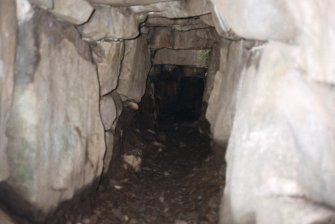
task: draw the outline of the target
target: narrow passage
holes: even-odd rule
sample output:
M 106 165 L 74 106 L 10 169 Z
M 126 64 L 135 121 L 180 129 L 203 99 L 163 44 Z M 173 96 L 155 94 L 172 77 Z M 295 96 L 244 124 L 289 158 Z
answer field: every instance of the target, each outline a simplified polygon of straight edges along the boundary
M 121 223 L 172 223 L 176 224 L 197 223 L 218 223 L 218 209 L 224 182 L 224 172 L 219 170 L 210 149 L 210 142 L 208 136 L 200 133 L 201 129 L 194 125 L 179 124 L 157 125 L 155 129 L 148 128 L 142 121 L 135 121 L 131 127 L 125 131 L 123 138 L 122 153 L 130 158 L 141 158 L 141 164 L 137 166 L 136 159 L 128 163 L 133 164 L 125 169 L 125 161 L 119 161 L 122 166 L 110 179 L 108 187 L 97 197 L 94 212 L 99 219 L 98 223 L 104 224 Z

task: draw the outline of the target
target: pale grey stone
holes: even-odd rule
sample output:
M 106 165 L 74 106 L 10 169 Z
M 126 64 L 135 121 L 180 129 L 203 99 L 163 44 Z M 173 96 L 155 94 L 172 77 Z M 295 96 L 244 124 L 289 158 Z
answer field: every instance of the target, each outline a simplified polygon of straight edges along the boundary
M 215 75 L 213 88 L 211 92 L 206 113 L 206 117 L 211 124 L 211 131 L 213 136 L 213 140 L 219 144 L 225 145 L 228 141 L 231 131 L 235 114 L 236 96 L 239 80 L 243 66 L 240 66 L 246 63 L 247 57 L 247 53 L 244 45 L 244 41 L 238 41 L 232 43 L 228 48 L 223 46 L 220 50 L 220 65 L 219 69 Z
M 332 209 L 320 204 L 309 201 L 302 197 L 280 197 L 276 196 L 274 197 L 265 198 L 257 202 L 257 212 L 256 210 L 257 218 L 257 224 L 301 224 L 301 223 L 308 224 L 314 224 L 318 223 L 327 224 L 331 224 L 335 223 L 335 213 Z
M 209 54 L 210 50 L 180 50 L 168 49 L 164 48 L 164 49 L 157 50 L 153 59 L 153 63 L 156 64 L 164 64 L 181 65 L 185 65 L 197 67 L 206 67 L 208 66 L 208 62 Z
M 201 21 L 209 26 L 214 27 L 215 27 L 212 14 L 211 13 L 209 14 L 202 15 L 199 17 Z
M 116 108 L 116 118 L 118 119 L 122 113 L 123 109 L 123 105 L 120 95 L 115 91 L 114 90 L 111 94 L 113 98 Z M 115 120 L 113 126 L 112 125 L 112 129 L 114 132 L 116 127 L 117 121 L 118 120 Z
M 178 19 L 172 19 L 161 17 L 149 17 L 145 22 L 145 26 L 150 27 L 168 27 L 171 29 L 179 31 L 188 31 L 197 29 L 201 29 L 210 28 L 210 26 L 209 26 L 200 19 L 195 17 Z
M 149 73 L 151 65 L 150 57 L 150 53 L 146 39 L 144 36 L 140 36 L 140 37 L 133 40 L 125 40 L 125 50 L 124 57 L 122 63 L 121 72 L 118 85 L 117 90 L 123 100 L 133 100 L 139 102 L 145 91 L 145 85 L 148 73 Z
M 110 132 L 105 132 L 106 150 L 106 152 L 104 158 L 104 166 L 103 173 L 106 174 L 109 170 L 110 164 L 112 159 L 114 146 L 114 133 Z
M 257 202 L 270 197 L 302 197 L 314 204 L 326 204 L 330 206 L 335 206 L 335 197 L 333 193 L 335 189 L 335 166 L 333 159 L 335 144 L 335 94 L 334 89 L 327 85 L 317 83 L 307 78 L 310 71 L 302 69 L 306 66 L 300 59 L 301 51 L 300 46 L 292 46 L 281 43 L 273 42 L 250 49 L 253 53 L 242 71 L 237 92 L 236 111 L 226 157 L 227 165 L 227 175 L 221 217 L 222 223 L 254 223 L 259 211 Z M 267 205 L 269 210 L 277 208 L 275 203 Z M 295 217 L 296 220 L 304 220 L 303 213 L 301 217 Z M 272 223 L 278 223 L 277 219 Z M 296 214 L 300 214 L 297 209 Z
M 211 49 L 213 45 L 217 38 L 214 28 L 209 28 L 197 29 L 186 31 L 179 31 L 172 28 L 162 27 L 158 27 L 156 28 L 152 28 L 150 35 L 151 36 L 150 43 L 150 48 L 155 49 L 167 48 L 174 49 Z
M 95 52 L 95 59 L 97 66 L 100 88 L 100 94 L 105 95 L 113 91 L 117 86 L 121 68 L 121 63 L 123 59 L 124 55 L 124 41 L 110 41 L 112 42 L 101 41 L 93 48 L 93 52 Z
M 21 24 L 29 20 L 30 20 L 33 15 L 34 11 L 32 6 L 28 0 L 16 0 L 16 13 L 18 24 Z
M 116 91 L 113 91 L 112 93 L 105 97 L 101 100 L 101 104 L 109 104 L 105 102 L 102 101 L 109 101 L 111 105 L 111 110 L 109 111 L 106 110 L 104 113 L 106 113 L 105 117 L 109 117 L 109 121 L 113 120 L 113 122 L 110 122 L 108 129 L 105 133 L 106 151 L 104 157 L 104 164 L 103 173 L 106 174 L 108 173 L 110 167 L 113 154 L 114 146 L 114 139 L 115 131 L 118 120 L 119 119 L 123 109 L 123 105 L 120 97 Z M 105 106 L 102 106 L 106 109 L 109 109 Z M 106 99 L 107 96 L 110 99 Z
M 102 122 L 106 131 L 112 129 L 113 124 L 117 116 L 116 107 L 112 94 L 107 94 L 109 95 L 102 96 L 100 100 L 100 111 Z
M 83 38 L 90 40 L 96 40 L 107 39 L 111 40 L 124 39 L 131 39 L 137 37 L 139 34 L 139 23 L 143 22 L 146 17 L 141 17 L 141 15 L 135 15 L 132 11 L 125 7 L 117 7 L 101 6 L 97 6 L 93 15 L 91 19 L 85 24 L 80 28 Z
M 7 151 L 9 160 L 10 176 L 6 181 L 9 187 L 35 208 L 46 213 L 57 206 L 60 202 L 72 198 L 74 194 L 86 187 L 101 175 L 103 164 L 103 158 L 105 151 L 104 132 L 99 113 L 99 85 L 95 66 L 92 62 L 90 50 L 88 44 L 82 41 L 79 34 L 72 25 L 58 22 L 47 12 L 39 9 L 30 21 L 19 26 L 15 81 L 14 98 L 6 131 L 8 139 Z
M 206 82 L 203 97 L 203 101 L 207 103 L 208 104 L 210 96 L 212 95 L 213 85 L 214 87 L 216 74 L 217 73 L 220 67 L 220 63 L 224 65 L 225 60 L 224 58 L 227 54 L 228 46 L 221 46 L 217 44 L 213 45 L 213 46 L 209 56 L 209 62 L 208 69 L 206 77 Z M 221 48 L 227 50 L 223 53 L 226 54 L 221 56 Z M 209 110 L 211 110 L 209 104 L 205 112 L 208 113 Z
M 334 39 L 335 33 L 335 19 L 333 13 L 335 9 L 335 2 L 330 0 L 323 1 L 322 4 L 313 1 L 306 3 L 299 1 L 293 1 L 285 0 L 293 19 L 291 23 L 296 24 L 298 30 L 294 42 L 301 46 L 301 50 L 302 52 L 300 56 L 306 65 L 304 69 L 308 70 L 308 77 L 318 82 L 333 85 L 335 84 L 335 63 L 333 63 L 333 58 L 335 58 L 335 43 Z
M 293 16 L 291 13 L 297 13 L 295 12 L 291 12 L 287 6 L 286 0 L 239 0 L 235 1 L 229 0 L 211 0 L 215 8 L 216 14 L 214 13 L 218 23 L 223 23 L 219 26 L 223 27 L 226 25 L 232 28 L 235 33 L 245 38 L 264 40 L 278 40 L 287 41 L 295 37 L 296 31 L 296 26 L 293 20 Z M 223 28 L 224 31 L 227 31 L 227 28 Z
M 53 7 L 53 0 L 28 0 L 32 3 L 31 4 L 39 7 L 45 9 L 52 9 Z
M 51 12 L 56 16 L 61 19 L 69 22 L 73 24 L 78 25 L 82 24 L 88 21 L 94 10 L 94 8 L 85 0 L 54 0 L 54 6 L 50 12 Z
M 204 0 L 190 0 L 186 1 L 181 1 L 161 2 L 144 5 L 138 5 L 129 7 L 133 12 L 138 13 L 146 13 L 154 17 L 178 18 L 184 18 L 203 15 L 207 14 L 211 12 L 211 7 L 208 1 Z
M 15 57 L 16 49 L 16 28 L 17 26 L 15 1 L 9 0 L 0 1 L 0 69 L 0 182 L 8 177 L 9 171 L 6 150 L 7 141 L 6 132 L 6 125 L 9 114 L 10 109 L 13 98 L 14 76 Z

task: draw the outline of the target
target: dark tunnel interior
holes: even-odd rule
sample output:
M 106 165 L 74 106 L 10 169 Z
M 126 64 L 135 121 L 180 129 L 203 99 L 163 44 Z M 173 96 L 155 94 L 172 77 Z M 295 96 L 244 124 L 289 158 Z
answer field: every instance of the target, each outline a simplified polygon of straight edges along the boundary
M 185 122 L 194 122 L 200 118 L 202 111 L 202 100 L 205 83 L 205 77 L 207 70 L 206 68 L 198 68 L 186 66 L 170 65 L 154 65 L 153 69 L 155 72 L 149 76 L 149 85 L 153 93 L 154 107 L 154 114 L 157 121 L 162 123 Z

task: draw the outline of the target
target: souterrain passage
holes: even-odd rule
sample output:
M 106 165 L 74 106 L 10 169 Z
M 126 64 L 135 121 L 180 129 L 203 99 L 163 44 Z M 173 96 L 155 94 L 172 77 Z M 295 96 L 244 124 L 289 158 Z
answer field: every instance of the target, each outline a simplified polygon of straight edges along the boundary
M 110 224 L 125 223 L 153 223 L 158 224 L 162 223 L 185 224 L 190 223 L 195 224 L 218 223 L 218 210 L 224 182 L 224 170 L 215 163 L 211 154 L 209 138 L 201 133 L 201 129 L 190 125 L 159 125 L 154 128 L 148 128 L 138 122 L 134 122 L 132 126 L 124 131 L 124 141 L 121 148 L 121 156 L 118 162 L 119 166 L 115 168 L 107 186 L 102 189 L 96 198 L 91 214 L 87 214 L 76 220 L 68 221 L 68 223 Z

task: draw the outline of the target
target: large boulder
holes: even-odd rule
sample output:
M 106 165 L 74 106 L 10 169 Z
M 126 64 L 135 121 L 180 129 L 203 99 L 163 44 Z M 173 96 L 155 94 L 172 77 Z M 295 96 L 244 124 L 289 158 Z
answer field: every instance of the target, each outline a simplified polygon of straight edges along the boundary
M 32 18 L 20 25 L 18 30 L 15 84 L 13 103 L 6 129 L 8 140 L 7 146 L 10 170 L 10 176 L 6 181 L 6 185 L 23 201 L 43 213 L 47 213 L 61 202 L 72 197 L 99 177 L 102 171 L 105 148 L 104 139 L 104 132 L 99 113 L 99 88 L 97 75 L 88 44 L 82 41 L 79 34 L 72 25 L 58 21 L 50 14 L 42 10 L 36 10 Z M 3 199 L 10 203 L 18 212 L 24 208 L 17 208 L 20 204 L 18 200 L 10 198 L 15 194 L 2 195 Z
M 214 6 L 214 11 L 215 19 L 221 28 L 226 31 L 231 27 L 235 33 L 242 37 L 251 39 L 268 40 L 267 39 L 288 41 L 294 37 L 296 33 L 296 27 L 293 21 L 293 14 L 300 14 L 295 12 L 298 8 L 291 12 L 286 3 L 286 0 L 233 0 L 211 0 Z
M 102 97 L 101 96 L 100 105 L 100 112 L 102 120 L 102 122 L 106 131 L 111 130 L 114 125 L 113 125 L 117 116 L 117 110 L 116 105 L 113 98 L 113 94 L 109 94 Z
M 150 33 L 151 40 L 150 41 L 150 48 L 155 49 L 165 48 L 174 49 L 211 49 L 213 45 L 217 38 L 214 29 L 212 28 L 195 29 L 187 31 L 179 31 L 172 28 L 162 27 L 158 27 L 152 29 Z
M 99 79 L 100 89 L 100 93 L 102 96 L 107 94 L 113 91 L 117 87 L 119 75 L 121 70 L 121 66 L 124 54 L 124 41 L 110 41 L 112 42 L 101 41 L 93 47 L 94 56 L 97 67 Z
M 335 19 L 333 13 L 335 9 L 335 2 L 331 0 L 326 0 L 321 3 L 313 1 L 304 2 L 300 1 L 293 1 L 285 0 L 286 4 L 287 4 L 293 18 L 293 22 L 298 28 L 298 33 L 294 41 L 300 45 L 302 50 L 301 57 L 305 67 L 304 69 L 308 70 L 308 77 L 318 82 L 321 82 L 326 84 L 335 85 L 335 63 L 333 63 L 333 58 L 335 58 L 335 42 L 334 38 L 335 34 Z
M 177 1 L 161 2 L 157 2 L 149 4 L 141 5 L 136 5 L 128 7 L 135 13 L 146 13 L 154 17 L 178 18 L 184 18 L 198 16 L 210 13 L 211 9 L 209 1 L 205 0 L 191 0 L 183 1 L 175 0 Z
M 180 65 L 184 65 L 196 67 L 206 67 L 208 66 L 208 62 L 210 50 L 206 49 L 198 50 L 178 50 L 163 48 L 164 49 L 157 50 L 153 59 L 153 63 L 156 64 L 161 64 Z
M 16 49 L 16 29 L 17 25 L 16 14 L 16 6 L 15 1 L 9 0 L 0 1 L 0 69 L 0 182 L 8 177 L 9 173 L 6 150 L 7 143 L 6 130 L 5 130 L 10 108 L 13 96 L 14 74 L 15 57 Z
M 335 197 L 333 193 L 335 189 L 335 165 L 333 161 L 335 145 L 335 91 L 331 86 L 315 82 L 309 78 L 309 71 L 303 69 L 305 65 L 301 58 L 304 51 L 300 46 L 291 46 L 281 43 L 272 42 L 265 45 L 254 48 L 241 74 L 237 92 L 236 112 L 226 157 L 227 163 L 227 173 L 221 217 L 221 223 L 257 223 L 269 223 L 268 214 L 272 217 L 271 223 L 331 223 L 335 220 L 326 222 L 330 217 L 334 218 L 335 213 L 326 207 L 335 208 Z M 292 210 L 283 209 L 288 207 Z
M 95 11 L 89 21 L 80 28 L 83 38 L 90 40 L 95 40 L 107 39 L 111 40 L 122 39 L 133 39 L 139 35 L 139 24 L 147 17 L 139 14 L 135 14 L 129 9 L 125 7 L 96 6 Z
M 105 134 L 106 150 L 104 157 L 104 166 L 103 173 L 106 174 L 108 173 L 110 167 L 114 149 L 114 140 L 116 132 L 116 126 L 121 114 L 123 109 L 123 105 L 120 97 L 116 91 L 113 91 L 113 92 L 109 94 L 102 97 L 101 96 L 100 105 L 100 111 L 105 130 Z
M 103 172 L 105 176 L 108 172 L 111 164 L 114 148 L 114 143 L 115 133 L 111 131 L 106 131 L 105 134 L 106 148 L 106 152 L 104 158 L 104 167 Z
M 224 60 L 223 54 L 221 58 L 221 48 L 222 48 L 226 49 L 225 56 L 227 55 L 227 46 L 221 46 L 218 44 L 214 44 L 211 51 L 209 56 L 209 60 L 208 69 L 206 77 L 206 83 L 203 95 L 203 101 L 208 104 L 209 99 L 213 89 L 213 87 L 215 83 L 215 76 L 220 67 L 220 64 L 224 64 Z M 203 112 L 207 113 L 207 110 Z M 229 43 L 229 41 L 226 42 Z
M 79 25 L 84 23 L 88 21 L 94 10 L 94 8 L 85 0 L 70 0 L 72 1 L 64 0 L 54 0 L 54 3 L 52 9 L 50 10 L 54 15 L 63 20 L 67 21 L 76 25 Z
M 335 196 L 331 193 L 335 190 L 334 159 L 335 118 L 334 64 L 332 60 L 335 54 L 334 28 L 335 20 L 332 15 L 335 8 L 334 2 L 326 1 L 321 4 L 317 2 L 256 0 L 224 1 L 212 0 L 216 9 L 232 29 L 238 34 L 245 38 L 268 40 L 266 44 L 251 48 L 250 53 L 246 60 L 242 60 L 239 67 L 244 67 L 237 79 L 235 98 L 235 110 L 226 156 L 227 166 L 226 186 L 221 207 L 221 223 L 235 224 L 254 223 L 334 223 Z M 224 133 L 217 136 L 224 138 Z M 223 121 L 216 121 L 216 125 Z
M 206 116 L 211 125 L 211 132 L 213 136 L 213 140 L 220 145 L 225 146 L 229 139 L 233 123 L 235 113 L 236 95 L 241 73 L 243 67 L 241 65 L 245 64 L 247 59 L 247 51 L 245 45 L 245 41 L 237 41 L 232 43 L 229 47 L 223 45 L 220 51 L 220 65 L 218 70 L 215 75 L 213 87 L 209 98 Z
M 145 36 L 141 36 L 133 40 L 125 40 L 125 50 L 124 57 L 122 63 L 121 72 L 118 85 L 117 90 L 123 100 L 133 100 L 139 102 L 145 91 L 146 82 L 147 76 L 150 70 L 151 64 L 150 52 Z

